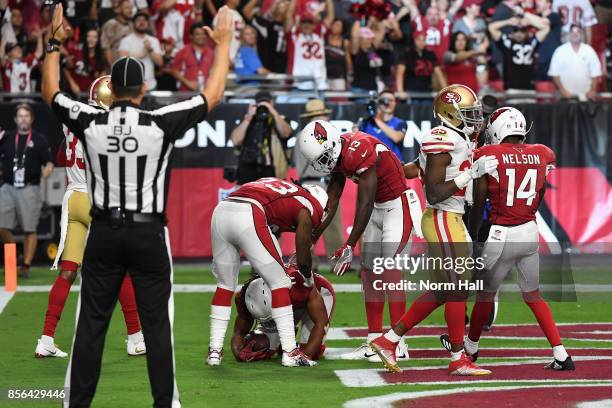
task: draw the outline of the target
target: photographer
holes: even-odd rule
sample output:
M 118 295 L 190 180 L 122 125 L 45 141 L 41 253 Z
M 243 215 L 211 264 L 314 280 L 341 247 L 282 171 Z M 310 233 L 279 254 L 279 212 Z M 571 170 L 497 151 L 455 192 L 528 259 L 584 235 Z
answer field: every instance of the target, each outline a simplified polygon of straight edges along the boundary
M 394 115 L 397 102 L 394 94 L 391 90 L 385 89 L 377 97 L 371 97 L 367 106 L 367 111 L 368 117 L 361 120 L 358 125 L 358 129 L 363 132 L 372 135 L 389 147 L 402 163 L 404 160 L 402 154 L 402 144 L 407 128 L 407 123 Z
M 283 143 L 280 139 L 287 139 L 291 134 L 290 124 L 274 108 L 271 93 L 262 91 L 257 93 L 255 97 L 256 104 L 250 106 L 242 122 L 232 131 L 230 138 L 235 147 L 239 148 L 237 184 L 241 185 L 265 177 L 285 177 L 288 166 Z

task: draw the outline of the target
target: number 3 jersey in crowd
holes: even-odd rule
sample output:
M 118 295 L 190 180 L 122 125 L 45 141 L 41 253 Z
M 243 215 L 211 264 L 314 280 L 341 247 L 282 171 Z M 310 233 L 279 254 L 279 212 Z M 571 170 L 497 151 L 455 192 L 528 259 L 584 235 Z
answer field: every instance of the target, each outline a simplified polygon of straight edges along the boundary
M 492 224 L 508 226 L 522 224 L 535 220 L 535 215 L 542 199 L 542 191 L 545 185 L 547 173 L 554 168 L 555 158 L 554 152 L 546 146 L 539 144 L 507 144 L 503 143 L 498 145 L 490 145 L 484 146 L 475 152 L 475 160 L 485 155 L 494 156 L 500 161 L 496 172 L 487 176 L 489 196 L 492 207 L 489 219 Z
M 289 72 L 294 76 L 301 76 L 314 77 L 317 82 L 318 89 L 327 89 L 326 76 L 325 45 L 325 36 L 328 28 L 322 23 L 319 23 L 314 29 L 312 33 L 307 35 L 301 32 L 298 28 L 294 26 L 289 34 L 288 48 L 289 64 Z M 297 86 L 301 89 L 313 89 L 312 82 L 300 82 Z
M 228 199 L 251 202 L 259 207 L 264 211 L 268 224 L 273 231 L 288 232 L 294 232 L 297 225 L 297 221 L 298 213 L 304 208 L 308 210 L 312 217 L 314 229 L 320 224 L 323 214 L 323 209 L 317 200 L 313 198 L 307 190 L 295 184 L 276 178 L 269 178 L 263 178 L 256 181 L 244 184 L 240 188 L 229 195 Z

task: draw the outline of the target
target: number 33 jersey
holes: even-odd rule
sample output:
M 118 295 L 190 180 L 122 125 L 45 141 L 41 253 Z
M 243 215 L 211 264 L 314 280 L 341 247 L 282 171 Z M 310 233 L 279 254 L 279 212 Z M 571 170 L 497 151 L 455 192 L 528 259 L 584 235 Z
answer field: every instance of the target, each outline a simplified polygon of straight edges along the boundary
M 72 190 L 76 191 L 87 192 L 87 186 L 85 166 L 84 154 L 81 142 L 77 138 L 64 124 L 63 126 L 63 130 L 65 137 L 66 147 L 64 152 L 58 152 L 58 158 L 61 157 L 61 153 L 65 153 L 65 160 L 66 174 L 68 182 L 67 190 Z M 60 158 L 58 162 L 62 161 Z
M 421 151 L 419 157 L 419 166 L 423 175 L 426 170 L 427 159 L 429 155 L 444 153 L 451 155 L 451 160 L 446 168 L 445 181 L 449 181 L 455 178 L 463 171 L 471 167 L 472 147 L 472 142 L 467 140 L 463 135 L 449 128 L 442 126 L 437 126 L 424 136 L 421 142 Z M 466 190 L 467 189 L 463 188 L 454 193 L 452 196 L 438 203 L 434 204 L 427 203 L 427 207 L 445 211 L 463 214 L 464 210 Z
M 496 172 L 487 176 L 489 196 L 492 207 L 490 215 L 490 223 L 500 225 L 519 225 L 536 219 L 535 215 L 542 199 L 542 190 L 545 185 L 547 173 L 554 168 L 555 158 L 554 152 L 546 146 L 539 144 L 503 144 L 483 146 L 475 152 L 475 160 L 484 155 L 494 156 L 500 161 Z

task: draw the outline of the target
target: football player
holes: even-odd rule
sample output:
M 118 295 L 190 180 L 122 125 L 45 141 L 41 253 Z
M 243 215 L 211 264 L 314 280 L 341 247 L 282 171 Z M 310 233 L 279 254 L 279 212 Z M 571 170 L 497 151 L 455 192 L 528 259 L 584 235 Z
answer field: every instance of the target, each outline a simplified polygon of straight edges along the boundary
M 351 264 L 354 247 L 363 235 L 361 263 L 361 276 L 365 297 L 365 305 L 368 327 L 368 342 L 382 334 L 384 306 L 387 299 L 391 323 L 396 324 L 405 310 L 406 295 L 404 290 L 376 290 L 374 282 L 382 279 L 389 283 L 402 281 L 402 271 L 395 269 L 385 270 L 383 276 L 373 273 L 373 258 L 389 258 L 409 253 L 412 240 L 413 226 L 417 235 L 421 236 L 420 227 L 421 207 L 417 194 L 406 186 L 404 170 L 396 155 L 384 144 L 374 137 L 359 131 L 343 134 L 329 122 L 316 120 L 307 124 L 298 137 L 300 151 L 315 170 L 332 174 L 328 187 L 328 217 L 315 232 L 313 240 L 318 238 L 336 212 L 347 178 L 358 184 L 356 211 L 352 229 L 344 245 L 337 250 L 332 258 L 336 260 L 333 271 L 339 276 L 344 274 Z M 381 362 L 377 355 L 365 345 L 343 358 L 354 359 L 365 359 Z M 398 356 L 408 358 L 407 347 L 403 341 L 398 343 Z
M 55 331 L 62 312 L 83 257 L 85 243 L 90 221 L 90 201 L 88 197 L 85 164 L 82 145 L 74 135 L 64 125 L 65 148 L 58 153 L 58 165 L 65 164 L 68 183 L 62 204 L 61 227 L 61 236 L 58 251 L 52 269 L 57 269 L 59 264 L 59 273 L 50 291 L 42 335 L 38 342 L 35 352 L 35 357 L 66 357 L 67 353 L 59 349 L 54 341 Z M 119 298 L 128 332 L 127 353 L 132 356 L 146 354 L 146 347 L 140 325 L 131 278 L 127 274 L 120 290 Z M 99 77 L 91 86 L 89 94 L 89 101 L 91 105 L 106 109 L 112 104 L 112 94 L 109 87 L 110 75 Z
M 494 157 L 484 156 L 472 164 L 473 138 L 482 125 L 483 118 L 481 105 L 475 93 L 467 86 L 454 84 L 442 89 L 437 95 L 434 102 L 434 116 L 442 123 L 430 131 L 422 140 L 419 161 L 420 172 L 424 178 L 424 190 L 428 205 L 422 219 L 422 229 L 428 244 L 428 256 L 433 258 L 452 259 L 469 256 L 470 238 L 462 219 L 464 211 L 466 188 L 473 180 L 495 169 L 497 161 Z M 379 355 L 387 369 L 394 372 L 400 372 L 395 353 L 397 344 L 404 334 L 427 317 L 440 305 L 445 304 L 445 314 L 451 345 L 451 360 L 448 371 L 452 375 L 486 375 L 491 373 L 475 365 L 464 352 L 463 343 L 467 291 L 427 292 L 419 296 L 392 330 L 370 342 L 371 349 Z M 432 280 L 458 285 L 460 281 L 469 281 L 469 277 L 452 270 L 431 270 Z
M 490 221 L 492 225 L 482 255 L 487 261 L 484 277 L 484 291 L 479 294 L 471 315 L 469 333 L 465 340 L 465 348 L 475 362 L 478 356 L 478 342 L 493 305 L 494 297 L 502 282 L 515 266 L 518 271 L 518 284 L 524 300 L 531 310 L 553 349 L 554 360 L 546 368 L 556 370 L 574 370 L 575 366 L 563 345 L 549 306 L 540 296 L 539 285 L 539 235 L 535 215 L 545 194 L 546 177 L 555 165 L 555 153 L 545 145 L 524 143 L 528 131 L 525 118 L 519 110 L 511 107 L 503 107 L 496 110 L 490 117 L 486 132 L 489 144 L 476 151 L 475 158 L 494 156 L 499 162 L 497 170 L 478 179 L 474 191 L 474 203 L 470 214 L 469 229 L 474 237 L 481 225 L 485 202 L 488 197 L 491 203 Z
M 247 282 L 235 298 L 237 317 L 234 323 L 234 331 L 231 342 L 232 352 L 238 361 L 253 361 L 272 358 L 280 343 L 277 330 L 271 315 L 271 292 L 263 279 L 259 277 Z M 300 273 L 296 265 L 287 266 L 287 273 L 292 281 L 292 286 L 289 292 L 293 309 L 296 330 L 300 326 L 300 349 L 313 360 L 317 360 L 322 357 L 325 350 L 325 337 L 330 324 L 335 304 L 335 293 L 333 287 L 329 281 L 319 274 L 313 273 L 314 286 L 306 286 L 304 277 Z M 262 332 L 268 337 L 269 347 L 265 350 L 254 350 L 254 340 L 247 340 L 256 319 L 258 323 L 256 332 Z
M 240 263 L 240 250 L 242 250 L 258 275 L 262 277 L 271 292 L 271 316 L 277 328 L 283 352 L 282 361 L 283 366 L 312 366 L 316 364 L 298 348 L 295 340 L 293 311 L 290 295 L 291 281 L 285 270 L 279 245 L 273 232 L 294 232 L 297 263 L 300 273 L 304 276 L 307 287 L 314 284 L 311 270 L 312 262 L 310 250 L 312 232 L 322 221 L 327 202 L 327 194 L 321 187 L 313 185 L 300 186 L 291 182 L 275 178 L 263 178 L 253 182 L 244 184 L 216 206 L 211 221 L 211 236 L 213 256 L 213 273 L 218 283 L 212 300 L 210 344 L 207 363 L 212 366 L 220 365 L 223 355 L 223 344 L 231 314 L 231 301 L 236 289 Z

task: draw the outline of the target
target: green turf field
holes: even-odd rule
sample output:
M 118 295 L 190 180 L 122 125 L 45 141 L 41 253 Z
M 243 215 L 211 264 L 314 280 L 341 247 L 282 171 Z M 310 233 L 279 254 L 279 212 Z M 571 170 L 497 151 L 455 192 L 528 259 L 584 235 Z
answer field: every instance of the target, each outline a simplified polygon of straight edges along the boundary
M 336 407 L 351 399 L 403 391 L 413 391 L 448 387 L 453 385 L 398 385 L 369 388 L 348 388 L 341 383 L 334 370 L 366 368 L 378 368 L 377 364 L 358 361 L 322 360 L 315 368 L 283 368 L 278 360 L 246 364 L 235 362 L 230 352 L 226 356 L 222 366 L 213 368 L 206 366 L 205 361 L 208 344 L 209 306 L 212 293 L 176 293 L 175 298 L 175 319 L 174 326 L 177 378 L 183 407 Z M 42 326 L 48 294 L 18 292 L 0 315 L 0 390 L 4 391 L 10 388 L 62 388 L 68 359 L 34 359 L 34 351 Z M 125 327 L 119 307 L 115 313 L 107 336 L 101 378 L 93 406 L 118 408 L 152 406 L 144 357 L 127 357 L 125 350 Z M 551 307 L 558 322 L 612 322 L 611 303 L 584 300 L 579 302 L 552 303 Z M 365 327 L 365 315 L 361 293 L 338 293 L 332 327 Z M 69 351 L 73 333 L 77 293 L 71 293 L 56 334 L 56 343 L 65 351 Z M 533 323 L 533 317 L 526 306 L 518 302 L 508 302 L 501 305 L 497 323 Z M 176 267 L 175 283 L 215 283 L 209 271 L 204 268 Z M 546 340 L 488 340 L 484 337 L 480 347 L 548 347 Z M 27 285 L 52 284 L 56 274 L 45 269 L 35 269 Z M 573 346 L 602 348 L 612 348 L 612 335 L 605 341 L 566 341 L 570 353 Z M 439 347 L 439 341 L 433 337 L 408 340 L 409 348 Z M 444 368 L 448 363 L 446 359 L 410 360 L 401 365 L 406 368 L 422 365 L 439 365 Z M 0 398 L 0 406 L 21 407 L 54 406 L 52 402 L 15 402 Z M 328 340 L 327 347 L 351 347 L 360 345 L 360 340 Z M 443 310 L 438 310 L 424 323 L 429 324 L 443 324 Z M 333 282 L 358 283 L 357 275 L 351 274 L 342 278 L 330 277 Z M 242 274 L 246 280 L 248 272 L 244 269 Z

